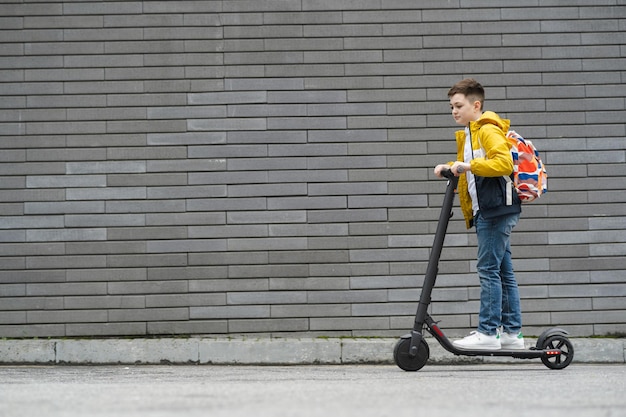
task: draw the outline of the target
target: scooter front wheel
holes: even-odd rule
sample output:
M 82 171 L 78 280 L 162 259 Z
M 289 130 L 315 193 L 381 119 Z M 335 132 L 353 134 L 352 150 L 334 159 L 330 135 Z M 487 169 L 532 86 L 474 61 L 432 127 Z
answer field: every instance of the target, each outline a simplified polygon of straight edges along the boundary
M 409 354 L 411 342 L 411 337 L 407 338 L 401 338 L 396 344 L 394 350 L 394 360 L 397 366 L 406 371 L 417 371 L 425 365 L 429 357 L 429 348 L 426 342 L 422 339 L 419 344 L 416 355 L 412 358 Z

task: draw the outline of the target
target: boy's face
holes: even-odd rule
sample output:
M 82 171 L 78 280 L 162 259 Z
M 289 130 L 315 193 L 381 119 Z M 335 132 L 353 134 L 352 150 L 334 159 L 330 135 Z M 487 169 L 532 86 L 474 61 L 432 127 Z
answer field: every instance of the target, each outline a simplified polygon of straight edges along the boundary
M 481 108 L 480 101 L 471 99 L 472 98 L 460 93 L 458 93 L 450 97 L 450 105 L 453 117 L 456 123 L 460 125 L 466 126 L 470 123 L 468 122 L 477 120 L 481 114 Z

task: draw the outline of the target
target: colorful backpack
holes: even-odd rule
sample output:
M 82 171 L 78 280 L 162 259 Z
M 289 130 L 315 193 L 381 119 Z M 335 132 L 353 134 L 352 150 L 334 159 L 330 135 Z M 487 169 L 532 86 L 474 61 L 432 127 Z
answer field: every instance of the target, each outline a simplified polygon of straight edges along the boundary
M 506 136 L 512 146 L 511 151 L 513 157 L 514 167 L 513 184 L 522 203 L 529 203 L 547 192 L 547 172 L 537 150 L 534 146 L 531 141 L 525 139 L 520 135 L 511 129 Z

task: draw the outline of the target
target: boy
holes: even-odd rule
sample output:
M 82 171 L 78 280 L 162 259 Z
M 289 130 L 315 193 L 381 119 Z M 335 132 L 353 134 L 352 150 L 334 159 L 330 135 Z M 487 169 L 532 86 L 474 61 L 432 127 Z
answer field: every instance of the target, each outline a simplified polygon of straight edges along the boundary
M 483 113 L 484 89 L 475 79 L 464 79 L 453 86 L 448 93 L 453 119 L 466 128 L 456 132 L 457 161 L 435 166 L 434 174 L 441 177 L 441 170 L 450 169 L 459 178 L 458 189 L 461 207 L 468 229 L 475 225 L 478 242 L 477 269 L 480 281 L 480 306 L 478 328 L 467 337 L 453 342 L 458 348 L 486 350 L 509 349 L 524 349 L 523 337 L 520 332 L 522 324 L 519 294 L 511 259 L 510 234 L 520 217 L 521 203 L 516 193 L 502 176 L 510 176 L 513 171 L 513 162 L 506 136 L 511 121 L 499 117 L 496 113 L 489 111 Z M 512 204 L 507 205 L 507 195 L 511 197 L 512 192 Z

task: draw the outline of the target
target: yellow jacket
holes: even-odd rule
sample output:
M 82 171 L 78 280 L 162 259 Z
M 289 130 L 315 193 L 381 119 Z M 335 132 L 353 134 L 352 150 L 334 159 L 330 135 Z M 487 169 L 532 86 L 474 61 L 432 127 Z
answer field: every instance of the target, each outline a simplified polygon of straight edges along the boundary
M 486 111 L 478 120 L 469 124 L 473 152 L 482 148 L 485 155 L 473 158 L 470 163 L 472 173 L 478 177 L 499 177 L 511 175 L 514 168 L 513 161 L 510 151 L 510 145 L 505 137 L 510 125 L 510 120 L 500 118 L 497 114 L 491 111 Z M 468 189 L 466 175 L 460 175 L 457 191 L 459 195 L 461 208 L 465 219 L 467 228 L 471 228 L 473 224 L 473 216 L 472 201 Z M 456 131 L 457 155 L 457 160 L 464 162 L 465 130 Z M 480 190 L 477 190 L 479 197 L 480 206 Z

